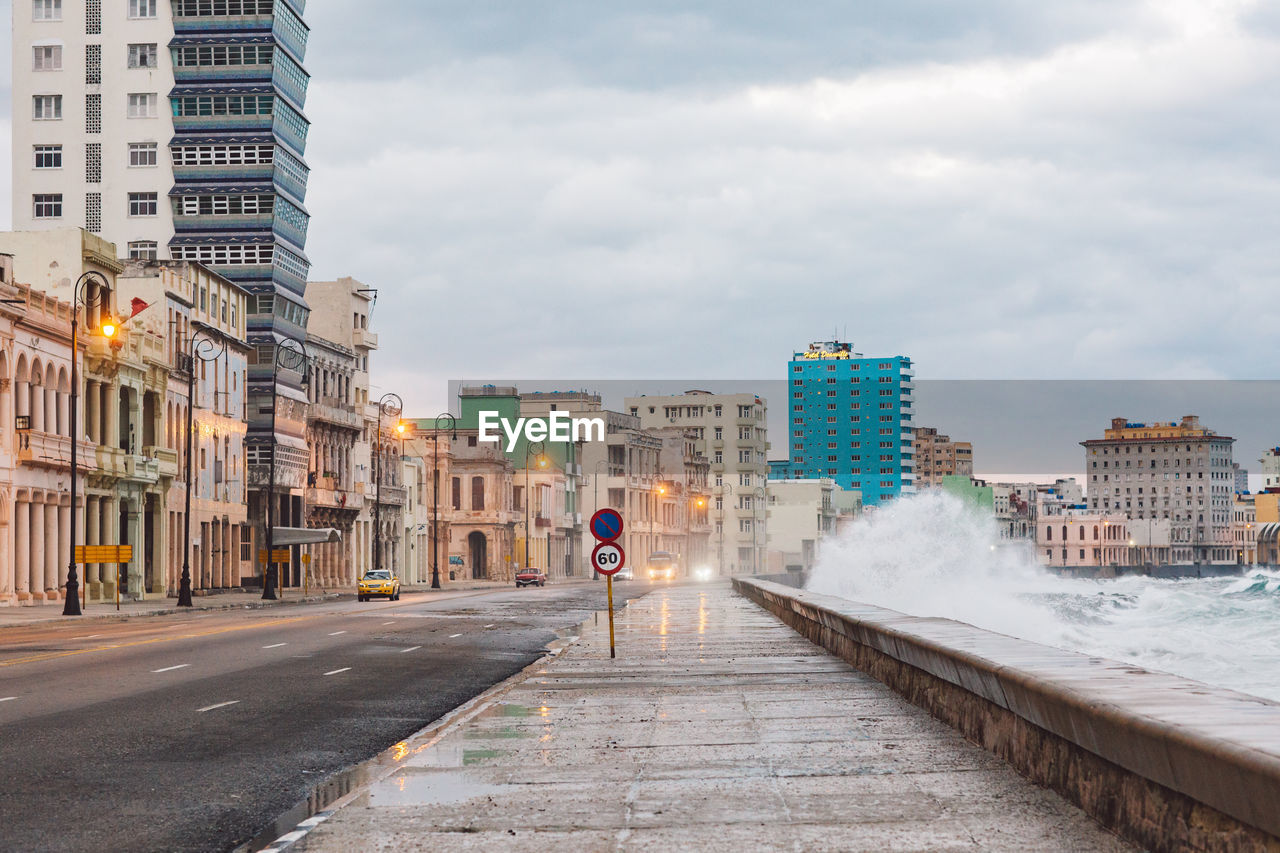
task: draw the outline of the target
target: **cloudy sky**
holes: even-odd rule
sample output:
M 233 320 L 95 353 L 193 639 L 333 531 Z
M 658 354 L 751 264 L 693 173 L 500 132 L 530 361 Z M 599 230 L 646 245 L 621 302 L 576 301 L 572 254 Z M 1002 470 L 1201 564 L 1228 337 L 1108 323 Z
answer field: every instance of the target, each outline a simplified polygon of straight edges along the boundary
M 616 4 L 587 1 L 314 0 L 310 4 L 310 253 L 315 279 L 350 274 L 380 290 L 376 322 L 383 346 L 375 380 L 421 411 L 447 405 L 447 379 L 494 377 L 576 378 L 780 378 L 791 350 L 837 331 L 866 353 L 911 355 L 922 378 L 1257 378 L 1273 376 L 1278 321 L 1276 235 L 1280 233 L 1280 4 L 1229 0 L 1041 0 L 889 0 L 878 2 L 715 0 Z

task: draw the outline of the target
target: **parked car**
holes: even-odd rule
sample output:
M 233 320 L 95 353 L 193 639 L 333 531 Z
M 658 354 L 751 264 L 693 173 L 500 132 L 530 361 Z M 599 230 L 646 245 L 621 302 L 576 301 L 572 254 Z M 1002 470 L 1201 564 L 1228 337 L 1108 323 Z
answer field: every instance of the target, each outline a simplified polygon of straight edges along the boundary
M 545 572 L 541 569 L 536 567 L 526 567 L 517 571 L 515 578 L 515 584 L 517 588 L 525 586 L 545 586 L 547 579 Z
M 357 593 L 358 601 L 366 601 L 375 596 L 384 596 L 393 601 L 400 598 L 401 587 L 400 580 L 389 570 L 382 569 L 368 571 L 358 582 Z
M 627 581 L 634 580 L 634 570 L 628 565 L 624 565 L 614 575 L 614 579 L 618 581 L 627 580 Z

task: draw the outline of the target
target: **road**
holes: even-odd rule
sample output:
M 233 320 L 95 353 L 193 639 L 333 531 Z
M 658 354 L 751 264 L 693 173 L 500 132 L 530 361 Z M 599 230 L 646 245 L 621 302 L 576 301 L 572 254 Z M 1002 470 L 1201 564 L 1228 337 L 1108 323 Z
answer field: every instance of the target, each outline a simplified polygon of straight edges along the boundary
M 548 642 L 605 607 L 603 583 L 475 592 L 407 594 L 398 602 L 339 602 L 244 611 L 180 614 L 123 621 L 89 620 L 0 630 L 0 839 L 2 850 L 202 850 L 229 850 L 263 831 L 328 777 L 385 749 L 537 659 Z M 644 583 L 615 584 L 615 607 L 649 589 Z

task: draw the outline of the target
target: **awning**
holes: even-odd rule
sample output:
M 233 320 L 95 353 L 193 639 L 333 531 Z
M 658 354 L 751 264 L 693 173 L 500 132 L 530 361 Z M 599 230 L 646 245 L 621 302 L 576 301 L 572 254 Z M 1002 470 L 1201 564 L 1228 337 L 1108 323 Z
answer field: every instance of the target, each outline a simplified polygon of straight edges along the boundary
M 332 528 L 310 528 L 274 527 L 273 547 L 286 547 L 296 545 L 336 543 L 341 542 L 341 535 L 339 530 Z

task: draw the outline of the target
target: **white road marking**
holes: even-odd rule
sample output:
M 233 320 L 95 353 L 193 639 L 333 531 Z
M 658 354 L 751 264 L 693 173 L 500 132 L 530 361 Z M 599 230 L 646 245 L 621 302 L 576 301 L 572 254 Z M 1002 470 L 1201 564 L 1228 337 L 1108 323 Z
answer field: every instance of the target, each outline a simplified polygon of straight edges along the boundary
M 494 627 L 496 623 L 491 623 L 483 626 L 485 628 L 489 628 Z
M 351 667 L 345 667 L 343 668 L 324 673 L 324 676 L 329 676 L 339 674 L 346 671 L 350 671 Z
M 394 624 L 394 620 L 382 623 L 382 625 L 389 625 Z
M 462 634 L 460 633 L 456 633 L 452 635 L 451 634 L 449 638 L 456 638 L 462 636 Z
M 328 635 L 331 636 L 335 636 L 347 633 L 344 629 L 339 631 L 333 632 Z
M 201 713 L 225 707 L 239 703 L 242 700 L 231 700 L 229 701 L 223 702 L 197 709 L 197 713 Z
M 15 700 L 20 697 L 15 696 L 6 697 L 0 698 L 0 702 L 6 702 Z
M 284 642 L 268 645 L 261 647 L 264 649 L 269 649 L 281 647 L 288 644 Z
M 400 653 L 406 653 L 414 651 L 423 647 L 419 645 L 401 650 Z
M 97 638 L 103 635 L 99 634 L 89 635 L 80 637 L 70 638 L 72 640 L 81 640 L 92 639 Z
M 162 673 L 170 671 L 176 670 L 190 666 L 190 664 L 181 664 L 150 671 L 153 673 Z

